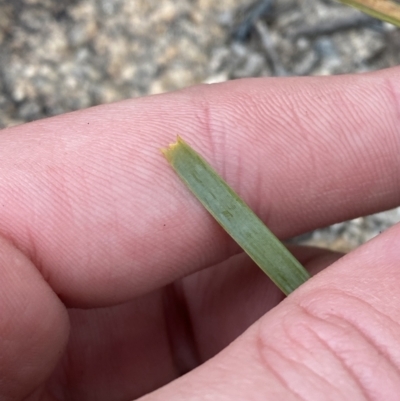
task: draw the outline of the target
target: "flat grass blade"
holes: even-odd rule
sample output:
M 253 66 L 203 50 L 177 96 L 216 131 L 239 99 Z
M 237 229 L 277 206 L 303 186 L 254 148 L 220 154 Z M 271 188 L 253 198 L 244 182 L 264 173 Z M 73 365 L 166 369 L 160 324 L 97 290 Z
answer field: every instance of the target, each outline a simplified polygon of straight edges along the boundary
M 201 156 L 178 136 L 177 142 L 162 151 L 168 161 L 181 179 L 210 213 L 227 232 L 287 296 L 309 278 L 309 274 L 304 268 L 241 199 Z
M 395 25 L 400 26 L 400 4 L 398 0 L 338 0 L 343 3 L 349 5 L 362 11 L 372 16 L 377 18 L 391 23 Z

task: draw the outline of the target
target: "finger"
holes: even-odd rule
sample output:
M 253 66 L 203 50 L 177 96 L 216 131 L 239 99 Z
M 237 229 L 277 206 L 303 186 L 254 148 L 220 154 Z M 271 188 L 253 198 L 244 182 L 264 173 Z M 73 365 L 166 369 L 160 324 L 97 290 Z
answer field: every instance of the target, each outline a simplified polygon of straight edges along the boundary
M 303 400 L 383 400 L 396 401 L 400 392 L 400 315 L 398 290 L 400 283 L 400 255 L 398 249 L 400 225 L 346 256 L 312 279 L 262 318 L 238 339 L 222 352 L 205 364 L 160 390 L 142 399 L 148 401 L 171 398 L 175 400 L 202 399 L 206 392 L 208 399 L 219 400 L 268 399 Z
M 22 253 L 9 243 L 0 238 L 0 281 L 1 285 L 0 302 L 0 399 L 6 401 L 25 399 L 35 391 L 41 392 L 43 389 L 38 388 L 39 384 L 45 380 L 54 368 L 62 352 L 68 336 L 68 320 L 66 311 L 60 301 L 40 275 L 35 267 Z
M 86 400 L 135 399 L 166 384 L 194 368 L 219 352 L 282 299 L 282 295 L 260 269 L 243 254 L 239 254 L 219 265 L 193 275 L 162 290 L 153 292 L 124 304 L 106 308 L 80 310 L 74 309 L 70 311 L 71 333 L 67 349 L 58 368 L 47 386 L 60 400 L 67 391 L 71 399 Z M 306 267 L 321 269 L 341 255 L 315 248 L 292 247 L 293 252 Z M 68 391 L 64 386 L 68 382 Z
M 239 250 L 181 184 L 158 151 L 180 133 L 206 157 L 279 237 L 286 237 L 340 220 L 394 206 L 399 203 L 399 151 L 398 106 L 400 69 L 394 69 L 374 74 L 323 78 L 274 80 L 270 79 L 247 80 L 220 85 L 198 87 L 176 93 L 99 107 L 3 131 L 0 140 L 1 171 L 0 196 L 1 213 L 0 231 L 15 242 L 37 265 L 45 278 L 64 301 L 76 306 L 98 306 L 121 302 L 187 274 L 226 259 Z

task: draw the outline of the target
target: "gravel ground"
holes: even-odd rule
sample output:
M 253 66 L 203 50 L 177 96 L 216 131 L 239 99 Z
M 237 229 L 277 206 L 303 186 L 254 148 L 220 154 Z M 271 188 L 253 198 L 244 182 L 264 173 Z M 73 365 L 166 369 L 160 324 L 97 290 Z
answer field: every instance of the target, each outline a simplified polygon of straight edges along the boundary
M 218 0 L 118 0 L 0 0 L 0 128 L 120 99 L 174 90 L 202 82 L 215 82 L 251 76 L 325 75 L 375 70 L 400 64 L 400 30 L 388 24 L 382 23 L 333 1 L 325 0 Z M 296 241 L 347 251 L 359 245 L 400 220 L 400 208 L 391 211 L 342 223 L 304 235 Z

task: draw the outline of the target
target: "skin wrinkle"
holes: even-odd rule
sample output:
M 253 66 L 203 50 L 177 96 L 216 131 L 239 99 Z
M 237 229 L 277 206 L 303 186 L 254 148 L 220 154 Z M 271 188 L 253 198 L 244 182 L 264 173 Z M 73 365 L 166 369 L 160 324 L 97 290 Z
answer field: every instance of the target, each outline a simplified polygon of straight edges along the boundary
M 47 189 L 52 200 L 51 204 L 55 204 L 60 206 L 58 212 L 57 210 L 58 217 L 52 216 L 54 221 L 49 221 L 48 224 L 52 224 L 53 226 L 57 226 L 57 224 L 54 220 L 59 220 L 61 215 L 61 220 L 74 220 L 73 205 L 73 201 L 74 193 L 68 185 L 68 169 L 60 168 L 48 168 L 42 180 L 42 187 Z M 27 234 L 28 242 L 30 245 L 27 255 L 29 258 L 35 265 L 46 281 L 52 286 L 53 280 L 52 278 L 55 272 L 44 263 L 40 252 L 37 248 L 37 236 L 43 234 L 34 229 L 38 226 L 37 222 L 32 222 L 31 226 L 33 230 L 29 230 Z M 40 219 L 44 212 L 40 209 L 39 215 L 33 214 L 35 220 Z M 50 240 L 45 235 L 42 240 Z
M 262 178 L 263 174 L 258 164 L 253 161 L 261 159 L 259 148 L 254 146 L 250 149 L 246 149 L 246 158 L 241 157 L 242 151 L 237 151 L 238 156 L 234 164 L 230 163 L 230 159 L 222 164 L 222 170 L 218 172 L 225 178 L 229 176 L 237 177 L 235 181 L 228 180 L 229 185 L 248 203 L 250 204 L 252 209 L 264 222 L 267 226 L 269 223 L 270 209 L 267 202 L 260 202 L 259 192 L 263 182 Z M 243 91 L 237 92 L 233 92 L 235 102 L 228 103 L 228 105 L 233 104 L 235 108 L 247 114 L 250 109 L 252 112 L 252 118 L 256 119 L 258 118 L 262 119 L 267 111 L 264 108 L 264 99 L 257 96 L 253 96 Z M 223 139 L 222 144 L 218 149 L 222 149 L 222 155 L 227 147 L 228 141 L 233 142 L 232 137 L 235 138 L 236 132 L 230 127 L 235 126 L 236 114 L 234 114 L 228 109 L 225 114 L 228 118 L 224 120 L 229 120 L 229 128 L 227 129 L 222 121 L 221 124 L 221 130 L 212 130 L 213 136 L 221 135 Z M 246 143 L 257 144 L 260 140 L 259 133 L 250 128 L 243 133 L 246 135 Z M 218 118 L 212 117 L 213 122 L 212 126 L 216 127 L 220 126 L 216 122 Z M 269 186 L 269 192 L 275 191 L 273 187 Z M 240 122 L 247 127 L 246 120 Z M 220 158 L 215 157 L 217 164 Z M 244 171 L 249 172 L 246 174 L 240 174 Z M 245 166 L 251 166 L 248 170 Z M 228 163 L 230 168 L 228 173 Z M 217 152 L 214 150 L 213 155 Z M 216 145 L 212 148 L 216 149 Z
M 350 148 L 354 151 L 352 144 L 354 128 L 357 128 L 363 120 L 359 114 L 364 112 L 361 108 L 357 107 L 360 98 L 363 94 L 359 87 L 354 88 L 353 91 L 347 91 L 343 93 L 340 88 L 333 87 L 330 94 L 332 97 L 332 104 L 327 104 L 325 110 L 328 111 L 331 118 L 331 122 L 337 132 L 337 140 L 346 148 Z M 338 121 L 333 119 L 335 115 L 335 113 L 332 106 L 336 106 L 343 107 L 345 104 L 347 108 L 345 118 L 343 118 Z M 356 112 L 353 112 L 355 108 Z
M 298 366 L 302 369 L 305 370 L 318 379 L 324 384 L 325 384 L 327 388 L 334 388 L 334 386 L 320 374 L 305 364 L 297 361 L 287 356 L 285 356 L 283 352 L 278 352 L 276 348 L 274 348 L 270 345 L 264 344 L 264 348 L 266 348 L 271 352 L 276 355 L 277 355 L 285 361 L 292 366 L 294 365 Z M 309 398 L 305 399 L 303 396 L 293 389 L 293 386 L 290 385 L 288 380 L 284 380 L 282 377 L 283 375 L 278 373 L 277 369 L 273 369 L 273 363 L 267 363 L 268 368 L 272 371 L 274 375 L 282 378 L 282 383 L 284 383 L 287 388 L 300 399 L 305 401 L 310 399 Z M 299 345 L 301 348 L 301 344 L 296 342 L 294 338 L 290 340 L 295 344 Z M 312 379 L 307 379 L 308 382 L 312 381 Z M 321 392 L 317 388 L 316 391 Z
M 348 374 L 348 375 L 354 382 L 363 395 L 366 401 L 373 401 L 365 387 L 361 382 L 358 376 L 345 361 L 340 355 L 337 351 L 333 350 L 331 346 L 327 343 L 325 339 L 321 338 L 318 334 L 317 330 L 312 330 L 318 338 L 321 343 L 324 344 L 325 348 L 329 350 L 334 357 L 338 360 L 343 368 Z M 304 313 L 309 314 L 307 310 L 303 310 Z M 311 315 L 312 318 L 315 318 L 315 316 Z
M 303 146 L 299 146 L 298 150 L 294 147 L 290 149 L 290 156 L 288 160 L 289 162 L 291 159 L 291 154 L 297 150 L 298 154 L 302 155 L 304 150 L 307 152 L 307 159 L 310 163 L 311 169 L 313 171 L 317 170 L 318 165 L 313 148 L 310 144 L 313 144 L 314 137 L 318 137 L 309 132 L 311 127 L 304 125 L 304 121 L 300 114 L 304 106 L 303 104 L 299 104 L 298 99 L 293 103 L 288 101 L 285 110 L 289 111 L 288 112 L 287 119 L 289 126 L 294 128 L 295 135 L 300 138 L 299 145 L 305 144 Z
M 229 108 L 226 112 L 226 118 L 222 121 L 216 112 L 210 114 L 210 119 L 213 123 L 209 125 L 215 129 L 210 130 L 211 137 L 218 137 L 218 147 L 215 139 L 213 142 L 213 153 L 216 163 L 220 164 L 220 157 L 215 156 L 219 154 L 235 154 L 234 162 L 232 162 L 232 157 L 224 161 L 218 171 L 227 181 L 230 186 L 248 203 L 254 205 L 251 209 L 268 225 L 268 210 L 261 212 L 266 203 L 261 204 L 258 200 L 262 174 L 258 165 L 259 164 L 254 162 L 260 158 L 258 149 L 255 147 L 248 149 L 245 159 L 242 155 L 241 149 L 232 148 L 231 143 L 235 141 L 236 129 L 241 129 L 236 122 L 236 116 Z M 240 100 L 235 103 L 233 108 L 239 109 L 246 114 L 250 109 L 255 119 L 261 114 L 259 109 L 262 109 L 262 102 L 256 97 L 249 95 L 245 92 L 240 92 L 238 98 Z M 251 128 L 245 130 L 246 142 L 256 144 L 260 140 L 258 133 L 254 135 Z M 229 126 L 227 129 L 224 122 L 229 120 Z M 241 121 L 247 127 L 246 121 Z M 225 151 L 229 148 L 229 152 Z M 247 171 L 247 174 L 242 173 Z
M 255 345 L 260 366 L 261 366 L 266 370 L 267 374 L 272 374 L 275 378 L 281 385 L 285 389 L 289 391 L 295 398 L 301 401 L 306 401 L 301 395 L 294 391 L 294 389 L 289 385 L 288 381 L 284 379 L 283 375 L 278 370 L 273 368 L 273 364 L 271 364 L 265 356 L 263 351 L 267 348 L 275 351 L 270 347 L 269 347 L 263 339 L 263 335 L 260 332 L 262 325 L 258 324 L 258 329 L 256 335 Z M 275 352 L 280 356 L 282 356 L 280 352 Z
M 255 176 L 256 178 L 251 192 L 258 195 L 252 208 L 256 211 L 257 216 L 259 216 L 267 226 L 272 226 L 271 221 L 277 218 L 273 210 L 274 206 L 273 203 L 268 201 L 269 199 L 280 198 L 282 199 L 282 203 L 285 204 L 285 198 L 286 200 L 285 192 L 281 190 L 279 183 L 280 182 L 279 178 L 274 180 L 271 182 L 265 179 L 265 173 L 261 168 L 263 159 L 269 156 L 268 151 L 264 153 L 261 153 L 263 147 L 255 147 L 254 150 L 258 157 L 254 157 L 254 160 L 259 160 L 260 162 L 256 163 L 257 167 Z M 266 140 L 276 147 L 281 145 L 281 138 L 268 135 Z M 262 110 L 258 113 L 262 115 L 269 112 L 273 108 L 265 110 L 261 101 L 258 109 Z M 290 165 L 291 157 L 289 157 L 284 153 L 281 154 L 282 160 L 286 160 L 285 165 Z M 269 195 L 264 198 L 260 195 L 260 190 L 264 192 L 267 191 Z M 279 110 L 278 108 L 276 114 L 278 114 L 277 118 L 279 118 Z M 272 227 L 273 233 L 275 231 Z
M 80 194 L 82 188 L 88 188 L 87 184 L 82 186 L 82 182 L 88 182 L 85 178 L 89 172 L 91 176 L 95 170 L 88 168 L 84 170 L 80 169 L 84 174 L 79 174 L 80 178 L 80 187 L 78 192 L 72 175 L 71 177 L 67 167 L 61 165 L 59 169 L 53 168 L 46 171 L 48 175 L 43 177 L 42 182 L 42 188 L 49 188 L 50 195 L 55 201 L 50 203 L 58 205 L 56 221 L 59 221 L 61 216 L 63 221 L 81 221 L 76 218 L 73 208 L 74 201 L 70 200 L 79 196 L 80 200 L 86 198 Z M 47 281 L 51 284 L 52 268 L 44 268 L 42 263 L 39 259 L 39 253 L 36 249 L 33 238 L 38 236 L 37 230 L 35 233 L 29 232 L 28 237 L 32 239 L 29 242 L 33 244 L 29 248 L 29 258 L 34 261 L 40 271 Z M 36 228 L 36 223 L 31 226 Z M 90 211 L 91 209 L 88 205 L 87 209 Z M 55 221 L 53 225 L 58 225 Z M 89 259 L 87 263 L 90 263 L 90 257 Z M 86 214 L 87 217 L 90 213 Z M 89 196 L 89 191 L 87 193 Z
M 348 136 L 344 135 L 346 139 L 346 143 L 343 145 L 352 150 L 351 154 L 353 165 L 352 171 L 357 172 L 360 165 L 368 166 L 370 165 L 369 160 L 378 160 L 379 158 L 375 153 L 376 151 L 373 147 L 365 149 L 365 146 L 363 146 L 363 139 L 357 135 Z M 377 163 L 374 163 L 374 168 L 371 168 L 370 171 L 371 176 L 376 175 L 377 171 L 381 170 Z M 365 187 L 363 180 L 359 180 L 357 187 L 353 190 L 359 190 Z M 353 131 L 353 127 L 349 127 L 349 131 Z M 359 148 L 363 149 L 360 153 Z
M 304 129 L 305 133 L 304 135 L 295 135 L 302 139 L 302 136 L 307 136 L 306 140 L 297 141 L 296 145 L 300 145 L 296 147 L 292 147 L 289 157 L 285 154 L 281 154 L 283 158 L 287 158 L 285 165 L 289 166 L 293 164 L 293 152 L 301 153 L 300 148 L 305 147 L 303 148 L 310 149 L 310 144 L 307 142 L 313 137 L 320 137 L 317 135 L 308 135 L 306 129 Z M 277 104 L 276 107 L 280 108 L 284 107 L 285 110 L 291 110 L 292 112 L 291 116 L 294 117 L 298 115 L 298 113 L 294 112 L 295 108 L 289 100 L 285 98 L 287 105 L 283 105 Z M 284 113 L 282 117 L 286 119 L 286 123 L 290 126 L 292 125 L 292 118 L 287 118 Z M 296 128 L 290 131 L 296 132 L 297 126 L 303 125 L 299 123 L 293 127 Z M 278 137 L 278 143 L 280 144 L 282 143 L 282 139 Z M 293 168 L 297 169 L 302 166 L 293 165 Z M 284 193 L 283 192 L 281 198 L 285 199 L 286 198 Z M 317 163 L 315 162 L 316 158 L 313 157 L 315 166 Z M 308 183 L 311 183 L 312 180 L 308 180 Z M 282 118 L 279 114 L 277 118 Z M 287 210 L 290 210 L 289 207 L 286 207 Z M 301 103 L 300 105 L 297 107 L 302 107 Z M 298 117 L 297 119 L 299 122 L 300 120 Z M 286 180 L 290 180 L 287 177 Z M 307 190 L 309 191 L 309 187 Z
M 321 374 L 317 371 L 313 369 L 305 364 L 302 364 L 294 360 L 290 360 L 289 358 L 285 358 L 289 361 L 301 366 L 305 368 L 312 373 L 327 385 L 327 387 L 334 387 L 332 382 L 331 384 L 322 374 Z M 297 348 L 306 349 L 305 350 L 308 354 L 312 355 L 312 351 L 309 350 L 304 348 L 303 344 L 299 341 L 298 342 L 298 337 L 290 335 L 289 331 L 285 331 L 288 333 L 287 336 L 296 347 Z
M 376 341 L 375 341 L 356 325 L 351 322 L 350 320 L 346 320 L 346 323 L 350 323 L 352 329 L 353 329 L 364 339 L 367 344 L 371 346 L 372 349 L 376 350 L 378 355 L 382 356 L 385 361 L 389 363 L 392 369 L 396 372 L 397 376 L 399 376 L 400 378 L 400 370 L 399 368 L 393 360 L 389 353 L 388 354 L 387 349 L 385 349 Z M 338 317 L 334 314 L 333 318 L 334 320 Z M 328 316 L 329 320 L 330 316 Z
M 338 135 L 338 141 L 343 142 L 343 145 L 353 150 L 349 155 L 354 157 L 354 167 L 359 165 L 365 160 L 359 160 L 360 155 L 364 153 L 374 152 L 374 150 L 370 148 L 365 148 L 358 135 L 351 135 L 359 125 L 360 127 L 365 118 L 361 118 L 359 113 L 363 113 L 365 111 L 356 106 L 359 102 L 359 98 L 364 94 L 357 88 L 354 92 L 348 91 L 344 94 L 340 91 L 333 88 L 332 91 L 334 94 L 333 99 L 337 98 L 337 102 L 340 104 L 351 104 L 355 107 L 348 107 L 347 112 L 352 118 L 340 119 L 340 129 L 336 128 Z M 326 110 L 332 115 L 333 115 L 330 111 L 331 106 L 330 104 Z M 359 152 L 358 149 L 361 145 L 363 152 Z M 356 113 L 352 110 L 357 110 L 357 113 Z M 356 167 L 353 171 L 357 171 Z M 336 126 L 339 125 L 335 122 Z
M 213 114 L 211 110 L 212 106 L 207 98 L 203 93 L 202 89 L 203 85 L 200 85 L 193 88 L 199 88 L 199 96 L 195 97 L 189 97 L 189 101 L 191 105 L 191 111 L 193 111 L 193 121 L 195 122 L 194 126 L 197 132 L 202 133 L 196 138 L 199 144 L 193 143 L 194 146 L 199 149 L 207 149 L 209 156 L 209 162 L 214 165 L 214 163 L 220 164 L 220 161 L 218 160 L 214 142 L 215 133 L 214 128 Z M 185 135 L 184 133 L 176 132 L 177 135 Z
M 389 132 L 393 132 L 393 143 L 394 147 L 391 146 L 391 140 L 392 136 L 390 135 L 387 141 L 388 145 L 388 149 L 397 149 L 397 155 L 400 151 L 400 141 L 395 139 L 399 137 L 400 131 L 399 126 L 400 122 L 400 118 L 398 110 L 400 109 L 399 102 L 397 99 L 391 96 L 392 94 L 390 90 L 391 87 L 386 85 L 382 85 L 382 89 L 389 88 L 389 90 L 383 90 L 378 92 L 383 99 L 383 103 L 391 105 L 396 110 L 397 108 L 397 121 L 392 121 L 392 119 L 387 119 L 383 120 L 383 124 L 393 125 L 386 130 Z M 377 147 L 371 147 L 372 157 L 384 159 L 383 157 L 375 154 Z M 383 83 L 391 81 L 384 78 Z M 368 152 L 368 150 L 364 147 L 362 152 Z M 398 170 L 398 165 L 396 165 L 393 171 Z M 400 175 L 398 175 L 398 181 L 400 184 Z M 378 128 L 381 124 L 378 123 L 376 124 Z M 399 157 L 396 164 L 400 161 Z
M 386 358 L 397 372 L 400 378 L 400 366 L 398 366 L 399 361 L 397 364 L 393 359 L 389 351 L 376 341 L 377 339 L 361 327 L 358 323 L 357 319 L 351 320 L 346 316 L 339 316 L 328 314 L 323 316 L 328 318 L 332 316 L 342 319 L 356 329 L 376 350 Z M 356 295 L 343 290 L 336 290 L 329 290 L 336 297 L 347 298 L 365 306 L 364 309 L 371 310 L 377 315 L 384 320 L 389 321 L 391 325 L 397 327 L 400 333 L 400 324 L 387 315 L 377 309 L 371 304 Z M 322 318 L 315 314 L 315 312 L 310 309 L 314 301 L 307 305 L 307 299 L 298 305 L 300 308 L 312 316 L 316 316 L 318 318 Z M 309 297 L 317 299 L 315 294 Z M 344 302 L 344 304 L 349 304 L 349 302 Z
M 391 356 L 387 349 L 377 342 L 377 338 L 365 330 L 366 326 L 362 327 L 357 323 L 357 319 L 353 320 L 346 315 L 341 313 L 325 313 L 323 317 L 319 316 L 319 313 L 312 310 L 306 302 L 302 302 L 297 305 L 306 315 L 324 322 L 330 323 L 338 327 L 342 327 L 337 323 L 336 319 L 345 323 L 344 324 L 343 329 L 349 327 L 362 337 L 366 343 L 382 357 L 390 366 L 394 371 L 399 378 L 400 376 L 400 369 Z M 357 381 L 365 393 L 366 399 L 373 401 L 370 397 L 369 392 L 361 382 L 361 380 L 353 370 L 347 365 L 338 352 L 334 351 L 330 345 L 318 334 L 317 330 L 312 330 L 322 342 L 341 360 L 343 364 Z M 344 293 L 340 291 L 334 291 L 342 294 L 338 295 L 343 298 L 343 294 L 347 298 L 354 299 L 359 303 L 363 303 L 367 308 L 371 309 L 380 316 L 384 316 L 386 320 L 388 317 L 374 308 L 372 305 L 352 294 Z M 316 299 L 315 294 L 307 296 Z M 400 325 L 392 321 L 396 326 Z M 348 301 L 343 304 L 349 305 Z M 332 317 L 335 322 L 331 321 Z
M 203 123 L 200 125 L 205 128 L 201 131 L 206 134 L 209 149 L 211 153 L 210 159 L 212 166 L 217 169 L 218 173 L 232 186 L 237 193 L 248 193 L 252 191 L 242 191 L 243 187 L 248 187 L 247 180 L 243 180 L 241 172 L 243 170 L 241 166 L 244 161 L 239 152 L 237 152 L 239 156 L 234 164 L 230 163 L 231 157 L 227 160 L 221 160 L 220 155 L 229 154 L 225 151 L 229 148 L 231 154 L 232 152 L 231 146 L 228 146 L 232 139 L 232 135 L 235 136 L 235 132 L 231 128 L 227 129 L 213 104 L 206 99 L 202 101 L 196 101 L 196 108 L 202 110 L 202 117 Z M 235 116 L 230 114 L 228 109 L 226 115 L 230 126 L 234 125 Z M 228 179 L 232 176 L 235 180 Z M 252 98 L 248 97 L 249 101 Z

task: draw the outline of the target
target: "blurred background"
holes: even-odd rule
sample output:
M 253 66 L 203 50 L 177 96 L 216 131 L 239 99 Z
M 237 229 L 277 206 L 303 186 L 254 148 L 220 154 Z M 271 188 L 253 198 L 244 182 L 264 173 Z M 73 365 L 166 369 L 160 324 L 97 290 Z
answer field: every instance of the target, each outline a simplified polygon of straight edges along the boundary
M 400 30 L 389 24 L 381 22 L 331 0 L 47 0 L 0 0 L 0 128 L 122 99 L 170 91 L 203 82 L 211 83 L 244 77 L 326 75 L 376 70 L 400 64 Z M 342 223 L 304 235 L 295 241 L 347 251 L 363 243 L 400 220 L 400 208 L 386 212 Z

